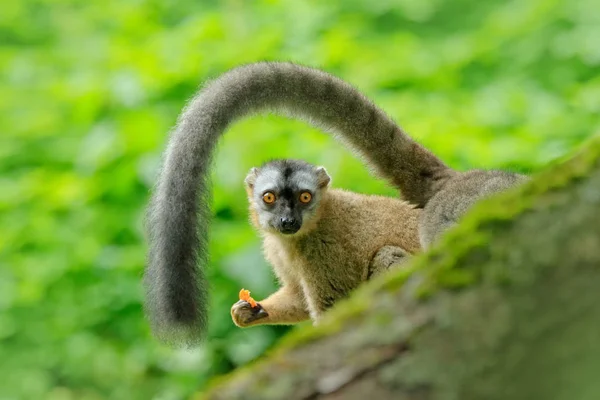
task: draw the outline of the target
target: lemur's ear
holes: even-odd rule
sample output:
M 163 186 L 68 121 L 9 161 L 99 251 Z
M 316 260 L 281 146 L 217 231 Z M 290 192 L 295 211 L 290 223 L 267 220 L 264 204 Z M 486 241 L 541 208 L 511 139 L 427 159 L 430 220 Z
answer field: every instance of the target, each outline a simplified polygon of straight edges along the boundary
M 256 179 L 258 175 L 258 168 L 254 167 L 249 171 L 249 172 L 244 181 L 247 187 L 251 188 L 254 186 Z
M 328 174 L 325 168 L 321 166 L 320 166 L 316 168 L 316 171 L 318 180 L 318 184 L 320 188 L 322 188 L 328 186 L 331 181 L 331 177 Z

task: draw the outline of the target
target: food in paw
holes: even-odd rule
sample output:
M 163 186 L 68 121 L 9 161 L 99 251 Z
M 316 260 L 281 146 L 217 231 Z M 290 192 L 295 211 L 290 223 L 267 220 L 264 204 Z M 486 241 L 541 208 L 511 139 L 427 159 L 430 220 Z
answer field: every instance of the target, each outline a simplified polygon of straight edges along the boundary
M 253 308 L 257 307 L 257 302 L 250 296 L 250 292 L 249 290 L 241 289 L 239 293 L 239 299 L 248 302 L 251 306 Z

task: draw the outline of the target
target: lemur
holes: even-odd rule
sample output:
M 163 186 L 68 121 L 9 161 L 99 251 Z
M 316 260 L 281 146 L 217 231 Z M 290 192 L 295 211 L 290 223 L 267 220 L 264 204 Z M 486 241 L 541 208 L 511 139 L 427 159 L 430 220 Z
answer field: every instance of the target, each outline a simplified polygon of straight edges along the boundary
M 364 195 L 329 187 L 330 178 L 325 169 L 298 160 L 277 160 L 252 169 L 245 180 L 250 206 L 251 220 L 263 237 L 264 252 L 281 284 L 281 289 L 253 307 L 248 301 L 241 300 L 232 306 L 231 315 L 236 325 L 243 327 L 259 324 L 292 324 L 310 318 L 316 323 L 325 311 L 364 281 L 394 266 L 400 265 L 420 249 L 417 229 L 421 210 L 401 200 L 388 197 Z
M 299 118 L 334 135 L 361 156 L 375 172 L 399 189 L 404 200 L 422 209 L 418 230 L 420 243 L 425 250 L 447 229 L 454 224 L 477 200 L 508 188 L 524 180 L 524 176 L 510 172 L 475 170 L 460 172 L 451 169 L 432 153 L 411 139 L 394 121 L 351 85 L 336 77 L 320 70 L 283 62 L 260 62 L 235 68 L 206 84 L 182 111 L 164 155 L 164 163 L 148 209 L 149 253 L 144 279 L 146 288 L 146 309 L 156 336 L 171 341 L 198 342 L 204 335 L 207 323 L 207 283 L 203 268 L 207 261 L 207 246 L 210 190 L 208 180 L 212 157 L 217 141 L 230 124 L 246 116 L 264 112 L 272 112 Z

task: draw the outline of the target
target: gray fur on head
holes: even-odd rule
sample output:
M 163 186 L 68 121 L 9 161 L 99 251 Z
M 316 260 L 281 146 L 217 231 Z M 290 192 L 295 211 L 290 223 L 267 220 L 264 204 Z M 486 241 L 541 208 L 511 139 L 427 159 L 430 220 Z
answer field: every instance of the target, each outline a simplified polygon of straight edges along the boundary
M 252 207 L 256 215 L 258 223 L 263 231 L 278 233 L 288 236 L 294 236 L 306 232 L 306 228 L 314 219 L 324 191 L 331 180 L 324 167 L 317 167 L 303 161 L 286 159 L 273 161 L 265 164 L 259 168 L 253 168 L 246 179 L 246 183 L 251 189 L 252 196 L 251 201 Z M 264 196 L 267 192 L 274 197 L 273 203 L 265 203 Z M 287 221 L 294 226 L 286 231 L 282 225 L 283 221 Z M 310 199 L 305 203 L 301 200 L 302 194 L 309 194 Z

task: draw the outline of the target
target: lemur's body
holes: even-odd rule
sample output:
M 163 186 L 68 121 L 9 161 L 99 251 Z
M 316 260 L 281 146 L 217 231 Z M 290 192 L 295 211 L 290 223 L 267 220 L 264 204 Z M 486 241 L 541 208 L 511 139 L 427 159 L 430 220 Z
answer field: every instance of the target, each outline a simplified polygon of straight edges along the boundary
M 271 233 L 264 233 L 264 253 L 269 262 L 273 265 L 276 275 L 283 284 L 297 287 L 302 290 L 310 316 L 315 319 L 338 299 L 344 297 L 361 283 L 381 271 L 372 262 L 378 251 L 387 246 L 397 247 L 413 255 L 420 250 L 418 234 L 416 229 L 421 211 L 402 201 L 379 196 L 367 196 L 335 189 L 330 189 L 322 204 L 323 210 L 318 225 L 309 234 L 294 239 Z M 370 210 L 363 206 L 374 207 Z M 267 304 L 262 305 L 268 309 Z
M 368 196 L 337 189 L 328 189 L 327 183 L 321 185 L 313 184 L 315 167 L 299 161 L 283 160 L 269 163 L 259 169 L 253 169 L 248 187 L 251 219 L 263 236 L 265 256 L 273 267 L 282 287 L 279 291 L 259 303 L 266 312 L 258 314 L 259 309 L 252 309 L 246 302 L 238 302 L 232 309 L 233 320 L 240 326 L 259 324 L 284 324 L 293 323 L 310 318 L 317 321 L 322 313 L 364 281 L 386 269 L 393 262 L 398 262 L 402 255 L 414 254 L 420 250 L 417 228 L 421 211 L 401 200 L 379 196 Z M 297 225 L 298 232 L 282 233 L 280 220 L 288 215 Z M 301 193 L 310 193 L 311 198 L 306 205 L 294 200 Z M 271 193 L 274 199 L 272 204 L 265 205 L 262 199 L 263 193 Z M 293 200 L 285 206 L 276 206 L 277 201 L 285 201 L 286 192 Z M 329 181 L 324 169 L 318 169 L 325 178 L 324 182 Z
M 233 69 L 204 87 L 182 112 L 167 149 L 164 164 L 149 210 L 150 252 L 145 277 L 147 290 L 146 305 L 155 333 L 165 339 L 192 343 L 200 339 L 207 323 L 207 285 L 203 270 L 197 264 L 205 265 L 207 258 L 207 229 L 209 217 L 208 199 L 209 195 L 208 180 L 210 163 L 217 140 L 231 123 L 248 115 L 264 112 L 273 112 L 295 116 L 333 133 L 361 156 L 377 174 L 387 179 L 400 190 L 404 199 L 423 210 L 419 232 L 422 246 L 426 248 L 446 229 L 454 223 L 478 199 L 508 188 L 525 178 L 519 175 L 497 171 L 471 171 L 463 173 L 452 170 L 434 155 L 414 141 L 380 109 L 349 84 L 325 72 L 289 63 L 256 63 Z M 463 195 L 463 188 L 468 188 L 469 196 Z

